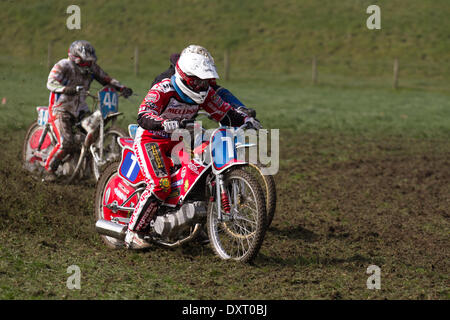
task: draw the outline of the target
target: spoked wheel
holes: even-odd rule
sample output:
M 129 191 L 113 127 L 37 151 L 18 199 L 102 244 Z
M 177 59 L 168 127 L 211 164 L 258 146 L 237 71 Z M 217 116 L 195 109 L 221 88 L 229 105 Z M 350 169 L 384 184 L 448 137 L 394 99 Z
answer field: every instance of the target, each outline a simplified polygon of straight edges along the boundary
M 121 152 L 121 148 L 118 143 L 117 140 L 118 137 L 125 137 L 129 134 L 119 127 L 112 127 L 106 131 L 104 135 L 103 150 L 103 158 L 108 163 L 120 160 Z M 92 166 L 91 168 L 93 174 L 96 181 L 100 178 L 101 170 L 94 162 L 93 158 L 91 162 Z
M 117 200 L 117 204 L 122 204 L 123 200 L 117 197 L 117 191 L 124 192 L 126 188 L 129 193 L 134 192 L 133 188 L 124 184 L 122 179 L 119 177 L 117 173 L 119 162 L 113 162 L 106 167 L 99 180 L 97 183 L 94 202 L 94 219 L 96 223 L 98 219 L 103 219 L 125 225 L 127 220 L 128 212 L 120 211 L 114 212 L 105 206 Z M 109 248 L 118 248 L 123 247 L 124 242 L 115 238 L 104 235 L 100 235 L 102 239 Z M 137 196 L 130 200 L 136 204 L 137 202 Z
M 29 127 L 25 136 L 22 153 L 22 159 L 23 167 L 28 171 L 37 174 L 41 173 L 44 169 L 44 165 L 46 160 L 51 152 L 55 146 L 55 143 L 51 140 L 49 132 L 46 133 L 45 137 L 43 137 L 43 142 L 39 151 L 37 150 L 39 145 L 40 140 L 44 132 L 44 127 L 37 124 L 37 122 L 33 122 Z
M 265 203 L 264 192 L 255 177 L 242 169 L 234 169 L 224 175 L 224 183 L 227 191 L 231 209 L 229 215 L 222 210 L 221 211 L 223 219 L 219 220 L 217 206 L 217 202 L 209 202 L 207 221 L 207 225 L 208 233 L 211 245 L 216 254 L 222 259 L 231 259 L 243 262 L 251 262 L 257 255 L 264 239 L 266 228 L 266 207 Z
M 255 164 L 249 163 L 249 167 L 246 167 L 246 171 L 251 172 L 260 183 L 265 194 L 267 219 L 266 218 L 267 227 L 269 227 L 273 220 L 276 208 L 277 195 L 276 192 L 276 186 L 274 178 L 272 175 L 263 175 L 261 169 L 264 167 L 260 164 Z

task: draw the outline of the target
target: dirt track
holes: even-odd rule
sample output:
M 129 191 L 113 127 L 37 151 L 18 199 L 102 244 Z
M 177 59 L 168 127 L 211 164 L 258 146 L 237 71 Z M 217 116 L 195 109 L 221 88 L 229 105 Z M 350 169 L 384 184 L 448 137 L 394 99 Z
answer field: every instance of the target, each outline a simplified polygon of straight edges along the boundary
M 196 299 L 212 298 L 219 294 L 220 298 L 275 299 L 325 298 L 330 299 L 399 298 L 448 299 L 450 248 L 449 235 L 450 181 L 449 145 L 445 141 L 393 140 L 368 141 L 316 135 L 297 137 L 297 144 L 282 142 L 282 161 L 280 171 L 276 177 L 279 201 L 276 215 L 254 267 L 236 266 L 217 261 L 209 249 L 189 247 L 176 251 L 159 249 L 138 256 L 106 250 L 93 229 L 91 214 L 94 185 L 90 183 L 69 186 L 45 185 L 24 174 L 19 165 L 21 141 L 20 134 L 12 139 L 1 138 L 0 195 L 0 233 L 3 244 L 0 278 L 3 287 L 17 286 L 17 297 L 61 297 L 61 292 L 43 289 L 29 292 L 19 286 L 29 280 L 29 274 L 9 268 L 14 262 L 13 253 L 22 252 L 24 260 L 40 260 L 48 254 L 48 268 L 55 268 L 51 261 L 69 263 L 68 256 L 81 255 L 90 247 L 101 257 L 91 258 L 92 250 L 87 253 L 85 259 L 101 259 L 102 263 L 111 264 L 118 258 L 123 262 L 123 268 L 141 263 L 141 258 L 158 257 L 160 265 L 155 265 L 152 270 L 162 269 L 178 283 L 185 283 Z M 366 268 L 372 264 L 379 265 L 382 273 L 382 290 L 377 292 L 366 288 Z M 183 275 L 167 267 L 174 261 L 204 271 L 193 275 Z M 111 297 L 106 290 L 104 294 L 86 291 L 80 298 Z M 160 289 L 174 300 L 178 296 Z M 215 271 L 216 277 L 205 275 Z M 21 235 L 25 235 L 25 240 L 20 244 Z

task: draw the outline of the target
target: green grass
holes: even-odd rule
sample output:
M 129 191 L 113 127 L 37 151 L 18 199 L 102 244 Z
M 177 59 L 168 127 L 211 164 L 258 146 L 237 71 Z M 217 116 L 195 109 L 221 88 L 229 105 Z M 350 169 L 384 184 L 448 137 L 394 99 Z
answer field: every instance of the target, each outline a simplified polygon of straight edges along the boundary
M 422 90 L 401 89 L 395 90 L 386 88 L 341 86 L 328 84 L 313 86 L 286 80 L 275 83 L 264 78 L 257 80 L 240 79 L 221 83 L 237 95 L 246 104 L 256 109 L 259 117 L 266 127 L 305 132 L 315 132 L 326 131 L 360 135 L 368 138 L 387 134 L 392 136 L 441 139 L 450 136 L 450 102 L 448 93 Z M 48 96 L 49 92 L 46 88 L 47 71 L 39 65 L 0 64 L 5 73 L 0 77 L 0 84 L 3 93 L 0 99 L 6 97 L 6 105 L 0 105 L 0 129 L 25 129 L 36 117 L 35 106 L 48 104 Z M 148 89 L 152 77 L 145 79 L 121 72 L 111 74 L 127 85 L 132 87 L 137 95 L 127 100 L 121 99 L 119 109 L 125 113 L 119 123 L 125 129 L 129 123 L 136 123 L 137 109 Z M 101 87 L 98 83 L 93 83 L 92 88 L 93 92 Z
M 400 83 L 405 85 L 448 89 L 449 71 L 449 24 L 450 4 L 445 0 L 410 0 L 406 8 L 402 0 L 381 0 L 375 2 L 381 7 L 382 30 L 368 30 L 366 26 L 366 8 L 374 2 L 369 0 L 321 1 L 310 0 L 256 1 L 222 0 L 218 1 L 198 0 L 190 2 L 179 0 L 167 2 L 163 1 L 78 1 L 81 11 L 81 30 L 69 30 L 65 27 L 68 16 L 66 9 L 72 1 L 2 1 L 0 5 L 1 49 L 0 56 L 8 61 L 18 60 L 46 65 L 48 43 L 53 42 L 52 57 L 54 61 L 66 55 L 68 46 L 73 40 L 83 38 L 89 40 L 96 46 L 101 65 L 112 66 L 133 72 L 134 46 L 139 46 L 142 75 L 167 66 L 169 54 L 180 50 L 191 43 L 201 44 L 212 52 L 219 67 L 219 73 L 223 75 L 223 57 L 225 48 L 229 48 L 231 53 L 231 76 L 235 78 L 271 73 L 275 80 L 281 75 L 302 76 L 311 74 L 311 58 L 314 54 L 318 60 L 319 79 L 324 79 L 323 75 L 344 75 L 365 78 L 392 77 L 392 66 L 394 58 L 400 58 Z

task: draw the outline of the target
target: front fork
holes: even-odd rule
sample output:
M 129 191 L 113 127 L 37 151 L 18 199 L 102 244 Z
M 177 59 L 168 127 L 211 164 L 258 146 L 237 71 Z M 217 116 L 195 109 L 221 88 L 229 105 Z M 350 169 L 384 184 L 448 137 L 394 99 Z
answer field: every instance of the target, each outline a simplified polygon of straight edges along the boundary
M 221 213 L 224 212 L 227 219 L 231 218 L 230 217 L 230 204 L 229 197 L 226 190 L 223 178 L 223 175 L 217 173 L 216 178 L 216 202 L 218 214 L 218 218 L 219 222 L 224 220 L 224 215 Z
M 95 166 L 98 168 L 102 167 L 107 161 L 108 160 L 103 159 L 104 147 L 104 131 L 105 121 L 102 117 L 100 120 L 99 127 L 100 132 L 99 133 L 99 137 L 97 143 L 92 143 L 89 148 L 91 153 L 92 154 Z M 113 126 L 115 121 L 117 118 L 112 116 L 111 121 Z M 98 149 L 98 153 L 96 152 Z
M 104 120 L 102 117 L 100 112 L 100 116 L 95 120 L 99 122 L 95 129 L 94 128 L 90 128 L 92 136 L 94 134 L 96 130 L 99 130 L 99 137 L 96 143 L 91 142 L 89 148 L 93 158 L 94 164 L 97 168 L 97 169 L 104 165 L 107 162 L 103 159 L 104 145 Z M 95 152 L 98 150 L 99 153 Z M 90 134 L 88 131 L 88 135 Z

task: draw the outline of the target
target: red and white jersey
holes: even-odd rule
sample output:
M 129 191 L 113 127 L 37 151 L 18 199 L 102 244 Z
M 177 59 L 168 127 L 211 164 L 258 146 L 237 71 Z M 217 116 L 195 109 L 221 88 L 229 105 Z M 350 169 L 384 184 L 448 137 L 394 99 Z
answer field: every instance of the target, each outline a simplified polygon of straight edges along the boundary
M 162 122 L 167 119 L 180 121 L 186 119 L 191 119 L 195 118 L 199 110 L 202 109 L 209 113 L 214 120 L 221 121 L 231 108 L 233 113 L 237 112 L 228 103 L 226 103 L 211 87 L 203 104 L 191 104 L 184 102 L 177 92 L 172 84 L 170 79 L 167 78 L 156 84 L 151 88 L 142 102 L 139 108 L 138 115 L 138 122 L 143 128 L 154 132 L 162 130 Z M 239 118 L 238 121 L 243 123 L 246 115 L 238 112 L 234 118 Z
M 224 102 L 215 92 L 212 88 L 210 90 L 204 103 L 200 105 L 196 104 L 189 104 L 183 101 L 176 91 L 169 78 L 164 80 L 154 85 L 149 91 L 140 106 L 138 114 L 149 114 L 156 120 L 162 121 L 167 119 L 180 121 L 184 119 L 191 119 L 195 117 L 200 109 L 202 109 L 211 114 L 216 121 L 220 121 L 231 107 L 229 104 Z

